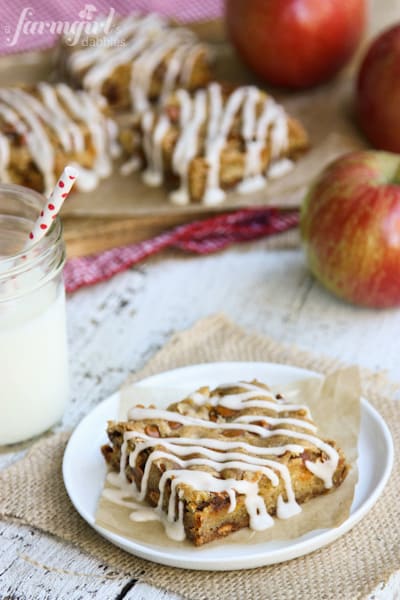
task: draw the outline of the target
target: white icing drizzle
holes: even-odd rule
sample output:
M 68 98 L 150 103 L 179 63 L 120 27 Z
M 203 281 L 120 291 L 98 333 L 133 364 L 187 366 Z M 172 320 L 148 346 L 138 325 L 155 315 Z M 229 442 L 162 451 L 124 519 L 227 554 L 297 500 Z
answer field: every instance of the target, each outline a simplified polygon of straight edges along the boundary
M 219 187 L 220 175 L 220 164 L 221 154 L 224 147 L 235 116 L 239 110 L 250 88 L 242 87 L 234 91 L 229 97 L 219 116 L 219 123 L 215 137 L 207 139 L 205 154 L 208 167 L 206 189 L 203 198 L 204 205 L 213 205 L 218 204 L 223 201 L 225 197 L 225 192 Z M 247 122 L 245 125 L 245 116 L 243 113 L 243 127 L 247 128 Z
M 176 489 L 178 485 L 183 484 L 188 485 L 199 491 L 214 492 L 220 493 L 229 489 L 237 493 L 245 495 L 245 503 L 250 521 L 250 528 L 256 530 L 263 530 L 273 525 L 273 520 L 267 511 L 263 499 L 259 495 L 258 482 L 254 481 L 230 479 L 219 479 L 207 472 L 198 470 L 182 469 L 172 469 L 164 472 L 160 480 L 160 498 L 157 508 L 161 510 L 165 485 L 169 479 L 171 482 L 171 491 L 169 501 L 167 517 L 169 522 L 173 522 L 175 518 Z M 185 534 L 183 526 L 183 514 L 176 519 L 184 538 Z
M 217 137 L 219 129 L 219 123 L 223 109 L 223 101 L 221 87 L 218 83 L 211 83 L 208 89 L 209 97 L 209 119 L 207 133 L 207 143 L 211 144 L 213 140 Z
M 107 35 L 98 35 L 96 39 L 102 42 L 91 46 L 86 46 L 80 50 L 75 50 L 68 58 L 67 66 L 70 71 L 74 73 L 78 73 L 82 70 L 86 69 L 90 67 L 94 68 L 95 64 L 104 58 L 105 50 L 108 46 L 109 53 L 119 43 L 123 43 L 126 37 L 134 32 L 138 24 L 138 13 L 133 13 L 131 16 L 125 19 Z
M 216 429 L 246 431 L 257 434 L 262 438 L 268 438 L 280 435 L 290 437 L 295 439 L 308 441 L 326 454 L 328 459 L 319 465 L 307 461 L 306 465 L 309 470 L 322 479 L 326 488 L 332 487 L 332 478 L 338 463 L 338 453 L 332 446 L 324 442 L 320 439 L 307 433 L 295 431 L 283 428 L 278 428 L 270 430 L 260 426 L 249 423 L 237 423 L 233 422 L 225 423 L 212 422 L 202 419 L 192 417 L 184 416 L 176 412 L 158 409 L 150 409 L 134 407 L 129 411 L 128 416 L 130 420 L 159 419 L 173 421 L 186 425 L 194 425 L 212 429 Z M 265 421 L 269 417 L 264 417 Z
M 131 493 L 124 490 L 121 490 L 122 493 L 117 493 L 120 491 L 107 488 L 102 491 L 102 496 L 110 500 L 114 503 L 118 505 L 127 507 L 133 509 L 141 508 L 140 504 L 131 500 L 124 500 L 124 497 L 130 497 Z M 113 473 L 109 473 L 107 478 L 110 478 L 110 483 L 114 480 L 109 476 Z
M 204 204 L 212 205 L 219 204 L 226 196 L 220 185 L 221 156 L 225 148 L 237 114 L 241 112 L 241 138 L 245 147 L 245 166 L 243 179 L 237 188 L 240 193 L 247 193 L 266 185 L 266 175 L 263 171 L 261 156 L 265 148 L 269 150 L 269 161 L 276 161 L 288 148 L 288 126 L 286 112 L 269 97 L 264 98 L 255 86 L 246 86 L 238 88 L 224 100 L 220 83 L 211 83 L 206 90 L 199 90 L 192 97 L 184 90 L 177 90 L 176 95 L 179 108 L 179 135 L 172 155 L 172 170 L 180 179 L 180 187 L 171 193 L 170 198 L 172 202 L 179 204 L 189 204 L 188 174 L 191 162 L 196 156 L 204 155 L 208 168 L 205 188 L 202 200 Z M 155 168 L 151 157 L 158 152 L 157 146 L 162 144 L 162 139 L 155 140 L 154 130 L 146 129 L 142 122 L 144 137 L 150 137 L 145 143 L 151 151 L 145 154 L 153 172 Z M 163 178 L 163 172 L 159 169 L 157 178 L 160 182 Z M 137 94 L 143 94 L 143 86 L 139 84 Z M 203 131 L 206 122 L 203 142 Z
M 150 186 L 155 187 L 162 184 L 163 166 L 162 142 L 170 126 L 169 118 L 162 114 L 157 121 L 155 126 L 153 129 L 154 118 L 152 112 L 149 113 L 145 113 L 144 118 L 145 126 L 152 130 L 151 138 L 149 135 L 150 143 L 144 145 L 144 149 L 147 159 L 147 167 L 142 176 L 145 183 Z
M 45 83 L 44 86 L 38 86 L 39 92 L 41 92 L 42 98 L 42 102 L 41 102 L 33 96 L 19 89 L 21 100 L 25 100 L 25 104 L 28 104 L 35 114 L 37 116 L 50 127 L 58 138 L 65 151 L 69 153 L 72 149 L 71 137 L 66 126 L 66 119 L 60 118 L 60 111 L 55 109 L 55 99 L 48 86 Z
M 211 396 L 206 393 L 202 393 L 198 391 L 188 397 L 196 404 L 199 405 L 210 404 L 211 406 L 220 405 L 233 410 L 239 410 L 250 407 L 260 407 L 268 409 L 278 413 L 283 412 L 290 412 L 303 411 L 306 418 L 311 418 L 310 412 L 307 406 L 299 404 L 277 402 L 273 394 L 268 390 L 263 387 L 253 383 L 243 382 L 242 381 L 235 383 L 227 383 L 219 385 L 217 389 L 220 391 L 238 388 L 246 391 L 233 394 L 214 394 Z M 259 401 L 252 402 L 256 397 Z
M 245 454 L 237 451 L 229 452 L 229 447 L 238 450 L 238 444 L 220 442 L 220 445 L 214 443 L 219 441 L 211 439 L 195 440 L 187 438 L 167 438 L 160 443 L 169 452 L 161 451 L 154 451 L 147 460 L 141 484 L 141 488 L 138 498 L 143 501 L 146 495 L 148 479 L 152 462 L 160 458 L 172 460 L 183 468 L 196 465 L 200 466 L 207 466 L 219 472 L 225 469 L 237 469 L 264 473 L 274 486 L 278 485 L 279 479 L 273 470 L 278 471 L 284 482 L 287 498 L 287 502 L 282 501 L 278 513 L 278 518 L 285 518 L 289 515 L 296 514 L 299 510 L 292 487 L 288 468 L 279 462 Z M 144 450 L 153 446 L 155 440 L 143 435 L 145 441 L 136 443 L 134 452 L 130 453 L 129 462 L 131 466 L 135 466 L 138 454 Z M 233 489 L 228 487 L 225 491 L 230 492 L 230 512 L 235 509 L 236 497 L 232 494 Z M 185 460 L 176 457 L 191 454 L 200 454 L 202 458 L 196 458 Z M 270 455 L 278 452 L 282 455 L 288 447 L 274 447 Z M 259 450 L 249 444 L 243 444 L 254 453 Z M 215 451 L 208 448 L 213 445 L 224 452 Z M 301 452 L 303 448 L 295 445 L 290 447 Z M 261 451 L 268 455 L 267 449 L 262 447 Z M 126 440 L 131 439 L 128 434 Z
M 270 130 L 271 160 L 279 156 L 286 150 L 288 143 L 287 119 L 284 111 L 281 107 L 277 105 L 273 99 L 268 97 L 265 102 L 261 115 L 247 140 L 246 147 L 246 152 L 245 177 L 237 186 L 238 192 L 246 194 L 258 190 L 265 186 L 266 182 L 266 178 L 261 173 L 261 154 L 265 146 L 265 141 Z
M 85 70 L 88 75 L 93 71 L 101 64 L 106 62 L 106 72 L 110 70 L 110 62 L 112 66 L 116 62 L 116 56 L 119 55 L 118 50 L 123 51 L 132 45 L 132 40 L 128 45 L 128 40 L 132 38 L 140 26 L 145 30 L 149 30 L 149 24 L 155 32 L 164 26 L 164 19 L 160 16 L 154 14 L 143 17 L 140 17 L 139 13 L 133 12 L 132 14 L 119 22 L 118 26 L 105 36 L 103 33 L 96 36 L 96 42 L 100 42 L 89 46 L 83 45 L 82 50 L 76 50 L 68 56 L 67 67 L 72 73 L 76 75 Z
M 138 502 L 132 501 L 132 491 L 131 486 L 127 483 L 121 484 L 118 474 L 109 472 L 107 475 L 107 481 L 115 488 L 105 488 L 102 493 L 102 496 L 113 503 L 120 506 L 126 507 L 132 510 L 131 519 L 135 521 L 144 521 L 161 520 L 158 514 L 153 509 Z
M 154 127 L 155 114 L 150 110 L 143 113 L 141 120 L 141 124 L 144 135 L 143 136 L 143 151 L 145 155 L 147 163 L 146 171 L 150 174 L 153 169 L 153 165 L 152 161 L 153 153 L 153 146 L 151 133 Z M 143 174 L 141 178 L 144 178 Z M 158 176 L 158 174 L 155 175 Z
M 273 519 L 267 512 L 263 498 L 259 495 L 259 482 L 264 475 L 275 488 L 282 480 L 285 495 L 279 494 L 277 501 L 277 518 L 286 519 L 302 511 L 296 500 L 288 467 L 277 459 L 287 452 L 299 457 L 304 451 L 304 441 L 321 450 L 324 455 L 320 462 L 305 461 L 306 468 L 322 480 L 328 490 L 333 484 L 333 478 L 339 459 L 338 452 L 329 444 L 311 434 L 316 432 L 316 426 L 305 419 L 286 417 L 273 417 L 263 414 L 241 414 L 229 422 L 216 422 L 164 409 L 133 407 L 128 414 L 128 418 L 133 421 L 158 420 L 173 422 L 200 428 L 199 437 L 172 436 L 154 438 L 141 431 L 132 430 L 125 433 L 121 448 L 120 473 L 112 477 L 112 484 L 119 489 L 107 492 L 107 497 L 126 506 L 124 498 L 132 498 L 139 503 L 144 501 L 147 495 L 150 474 L 153 463 L 161 461 L 165 469 L 159 481 L 159 499 L 156 507 L 151 509 L 151 518 L 162 522 L 168 536 L 181 541 L 185 536 L 183 520 L 184 509 L 181 486 L 188 486 L 197 491 L 227 493 L 230 502 L 228 512 L 235 510 L 238 495 L 243 496 L 251 528 L 255 530 L 263 530 L 273 525 Z M 255 406 L 262 407 L 276 413 L 302 410 L 310 419 L 310 412 L 300 405 L 290 405 L 282 398 L 277 399 L 265 388 L 254 383 L 240 382 L 220 385 L 213 393 L 197 392 L 188 397 L 189 403 L 225 406 L 222 402 L 227 401 L 230 408 L 240 411 Z M 243 430 L 264 439 L 280 436 L 293 439 L 295 443 L 273 446 L 259 446 L 240 439 L 225 440 L 204 436 L 204 432 L 215 430 L 237 430 L 239 437 Z M 141 453 L 149 450 L 140 485 L 128 482 L 125 471 L 127 464 L 134 469 Z M 246 479 L 224 478 L 220 474 L 229 469 L 254 474 Z M 142 513 L 142 505 L 133 503 L 131 518 L 135 520 L 147 520 L 147 513 Z M 167 482 L 171 486 L 167 511 L 163 509 L 165 493 Z M 129 452 L 130 440 L 134 440 L 134 449 Z M 183 409 L 185 402 L 178 403 L 178 410 Z M 235 393 L 228 393 L 232 389 L 242 390 Z
M 141 165 L 141 162 L 138 156 L 133 156 L 133 157 L 124 163 L 120 168 L 120 173 L 124 176 L 126 176 L 134 172 L 138 171 Z
M 108 134 L 108 139 L 109 151 L 111 158 L 118 158 L 122 153 L 122 148 L 118 140 L 119 128 L 116 122 L 110 118 L 106 118 L 106 126 Z
M 110 134 L 117 135 L 117 129 L 110 127 L 110 120 L 105 118 L 95 97 L 80 91 L 74 93 L 67 85 L 60 84 L 57 88 L 60 92 L 65 103 L 77 119 L 83 120 L 86 124 L 90 132 L 96 155 L 94 166 L 91 170 L 97 175 L 97 180 L 108 177 L 112 171 L 112 165 L 110 147 L 112 148 L 116 138 L 110 140 Z
M 7 170 L 9 162 L 10 155 L 10 151 L 9 144 L 7 137 L 0 133 L 0 182 L 8 182 L 9 180 Z
M 60 122 L 61 126 L 60 139 L 62 142 L 66 151 L 70 151 L 73 149 L 78 153 L 84 151 L 84 140 L 82 132 L 76 123 L 69 118 L 64 110 L 60 106 L 55 88 L 46 83 L 42 82 L 38 84 L 38 88 L 45 106 L 52 112 L 56 120 Z
M 182 70 L 182 76 L 185 80 L 185 85 L 188 87 L 193 67 L 194 60 L 198 55 L 200 47 L 198 44 L 193 47 L 193 39 L 191 35 L 186 42 L 182 41 L 181 45 L 173 49 L 173 53 L 167 65 L 167 68 L 163 83 L 162 92 L 160 98 L 160 104 L 162 105 L 167 97 L 176 86 L 181 69 Z M 186 58 L 189 53 L 190 63 Z M 183 74 L 184 69 L 186 72 Z
M 7 104 L 17 112 L 27 125 L 27 130 L 25 135 L 27 145 L 34 161 L 43 176 L 44 182 L 44 186 L 46 193 L 50 193 L 55 183 L 54 170 L 54 150 L 47 133 L 43 126 L 39 117 L 34 110 L 35 104 L 31 102 L 31 97 L 27 94 L 18 89 L 0 89 L 0 101 Z
M 9 107 L 5 104 L 0 104 L 0 115 L 6 123 L 10 123 L 21 136 L 27 133 L 28 129 L 25 123 L 21 119 L 16 112 Z
M 205 46 L 197 43 L 187 50 L 184 59 L 183 63 L 181 66 L 180 81 L 179 79 L 180 84 L 184 87 L 189 87 L 191 82 L 192 75 L 196 61 L 199 56 L 199 54 L 205 52 Z
M 181 81 L 185 86 L 190 83 L 195 62 L 200 53 L 206 52 L 205 46 L 198 43 L 195 34 L 188 29 L 170 27 L 164 18 L 154 13 L 142 16 L 137 12 L 121 20 L 116 29 L 106 35 L 102 35 L 96 46 L 73 51 L 67 62 L 67 68 L 77 79 L 83 74 L 82 82 L 84 87 L 92 91 L 100 92 L 104 83 L 119 66 L 131 63 L 131 73 L 129 86 L 133 109 L 141 113 L 149 108 L 149 94 L 154 73 L 159 65 L 169 58 L 165 65 L 166 70 L 162 80 L 161 101 Z
M 278 155 L 286 149 L 288 142 L 287 119 L 283 109 L 277 105 L 271 98 L 265 98 L 261 116 L 257 119 L 257 106 L 260 100 L 260 93 L 258 89 L 252 86 L 239 88 L 229 97 L 224 107 L 221 106 L 221 92 L 216 92 L 217 84 L 214 84 L 213 92 L 210 97 L 211 112 L 214 112 L 214 117 L 211 121 L 206 148 L 206 159 L 208 163 L 208 177 L 203 202 L 207 204 L 216 204 L 222 201 L 225 195 L 219 184 L 220 159 L 236 114 L 241 108 L 242 112 L 242 126 L 241 135 L 244 141 L 246 162 L 243 179 L 237 189 L 242 193 L 248 193 L 265 186 L 265 178 L 262 173 L 261 154 L 267 143 L 269 128 L 272 128 L 271 138 L 272 152 Z
M 166 96 L 173 88 L 186 57 L 187 53 L 196 42 L 196 38 L 192 32 L 186 29 L 181 28 L 171 29 L 166 28 L 160 31 L 154 40 L 151 41 L 132 65 L 130 88 L 133 108 L 140 113 L 149 107 L 149 100 L 151 85 L 154 73 L 157 67 L 169 56 L 169 61 L 166 66 L 166 71 L 164 75 L 160 100 L 161 104 Z
M 259 90 L 255 87 L 249 87 L 247 90 L 247 95 L 243 107 L 242 136 L 246 142 L 252 139 L 255 134 L 256 124 L 256 109 L 259 98 Z
M 147 41 L 146 37 L 148 30 L 146 22 L 142 22 L 144 36 L 134 38 L 132 43 L 126 46 L 112 48 L 108 48 L 106 53 L 100 53 L 99 60 L 94 65 L 90 66 L 83 79 L 83 86 L 91 91 L 100 92 L 104 80 L 119 66 L 129 62 L 136 58 L 143 51 L 146 46 Z M 129 33 L 134 33 L 137 29 L 137 23 L 133 22 Z
M 181 109 L 180 118 L 183 131 L 175 147 L 172 159 L 172 165 L 174 172 L 180 175 L 180 187 L 171 194 L 170 199 L 176 204 L 184 205 L 189 203 L 188 182 L 188 170 L 190 162 L 196 155 L 198 150 L 199 136 L 199 131 L 207 116 L 206 93 L 203 89 L 197 92 L 193 104 L 191 101 L 188 93 L 181 89 L 178 95 L 181 105 Z
M 192 115 L 192 100 L 188 91 L 184 89 L 177 89 L 176 95 L 179 101 L 180 109 L 180 126 L 183 127 L 188 123 Z M 194 117 L 196 114 L 196 99 L 193 104 L 194 110 Z M 204 93 L 199 92 L 198 96 L 204 97 Z M 203 102 L 203 100 L 200 101 Z
M 238 449 L 245 450 L 247 454 L 253 454 L 257 456 L 280 456 L 286 452 L 290 452 L 294 454 L 301 454 L 304 450 L 303 446 L 296 444 L 287 444 L 280 446 L 262 447 L 253 445 L 243 441 L 237 441 L 221 440 L 214 438 L 198 438 L 194 439 L 189 437 L 169 437 L 163 439 L 163 448 L 167 444 L 175 444 L 190 447 L 186 449 L 188 454 L 196 452 L 199 452 L 199 446 L 215 450 L 223 451 L 227 451 L 231 449 Z M 125 440 L 127 440 L 139 438 L 149 442 L 149 447 L 155 444 L 154 438 L 148 436 L 144 433 L 140 432 L 129 432 L 125 434 Z M 124 458 L 120 459 L 124 464 Z M 195 450 L 193 445 L 195 443 Z
M 261 188 L 265 185 L 265 179 L 260 173 L 260 155 L 265 143 L 265 131 L 260 133 L 260 137 L 258 137 L 253 141 L 256 131 L 256 109 L 259 97 L 259 93 L 257 88 L 251 87 L 248 91 L 247 97 L 244 103 L 243 110 L 243 115 L 242 136 L 245 141 L 246 147 L 245 169 L 243 181 L 236 188 L 242 193 L 249 193 Z
M 288 139 L 288 124 L 284 109 L 280 106 L 276 105 L 276 110 L 275 117 L 272 128 L 271 133 L 271 156 L 273 160 L 279 158 L 282 152 L 287 149 Z
M 37 87 L 38 97 L 18 88 L 5 88 L 0 90 L 0 115 L 6 123 L 12 125 L 19 134 L 24 136 L 32 159 L 43 176 L 45 195 L 50 193 L 55 183 L 54 164 L 55 157 L 54 142 L 50 135 L 49 129 L 65 152 L 80 154 L 85 151 L 85 137 L 78 124 L 84 122 L 89 130 L 95 153 L 94 166 L 90 169 L 79 166 L 80 174 L 78 186 L 82 189 L 92 189 L 97 185 L 99 178 L 108 176 L 111 171 L 110 147 L 114 143 L 118 131 L 110 125 L 110 121 L 101 113 L 99 100 L 83 92 L 75 92 L 63 83 L 53 86 L 41 82 Z M 2 180 L 6 178 L 5 170 L 8 165 L 8 161 L 1 160 Z
M 307 429 L 315 433 L 317 431 L 317 427 L 311 423 L 304 420 L 299 419 L 287 418 L 273 418 L 269 416 L 261 415 L 255 415 L 245 415 L 234 419 L 235 422 L 242 423 L 250 423 L 262 421 L 269 425 L 275 426 L 281 424 L 292 425 L 300 428 Z M 249 402 L 248 405 L 253 406 Z M 262 406 L 261 402 L 258 406 Z
M 267 173 L 268 179 L 274 179 L 279 178 L 293 170 L 294 166 L 294 162 L 287 158 L 283 158 L 272 162 L 268 169 Z
M 102 97 L 91 96 L 83 92 L 71 90 L 66 84 L 58 84 L 54 89 L 50 86 L 46 86 L 53 96 L 55 106 L 59 106 L 55 92 L 60 96 L 70 112 L 78 120 L 84 121 L 87 125 L 91 134 L 93 144 L 95 147 L 97 157 L 94 169 L 100 177 L 107 177 L 111 171 L 111 163 L 110 156 L 115 157 L 119 156 L 121 152 L 121 148 L 117 142 L 118 132 L 118 126 L 113 120 L 104 116 L 100 109 L 105 106 Z M 75 142 L 75 148 L 77 152 L 83 152 L 85 148 L 84 137 L 80 129 L 72 119 L 67 117 L 66 125 L 73 135 Z M 65 111 L 61 112 L 65 115 Z

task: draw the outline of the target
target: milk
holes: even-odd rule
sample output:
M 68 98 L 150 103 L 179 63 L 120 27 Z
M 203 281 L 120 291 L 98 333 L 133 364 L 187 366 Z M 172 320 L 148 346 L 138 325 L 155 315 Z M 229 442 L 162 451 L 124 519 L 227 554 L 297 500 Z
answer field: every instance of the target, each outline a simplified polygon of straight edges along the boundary
M 68 397 L 68 378 L 65 299 L 65 294 L 62 282 L 53 280 L 18 298 L 18 283 L 15 283 L 16 293 L 13 299 L 3 301 L 0 287 L 0 444 L 10 444 L 30 438 L 46 430 L 60 419 L 64 411 Z M 7 283 L 7 295 L 8 299 L 13 280 Z

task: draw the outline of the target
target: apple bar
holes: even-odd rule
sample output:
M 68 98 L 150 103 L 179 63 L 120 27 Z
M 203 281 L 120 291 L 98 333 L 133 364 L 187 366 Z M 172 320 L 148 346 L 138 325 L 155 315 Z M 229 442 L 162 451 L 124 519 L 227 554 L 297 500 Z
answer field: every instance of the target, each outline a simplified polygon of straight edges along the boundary
M 248 193 L 264 187 L 270 179 L 283 176 L 292 169 L 294 162 L 308 147 L 308 137 L 302 125 L 288 114 L 271 96 L 254 86 L 245 86 L 234 89 L 212 82 L 207 88 L 190 95 L 187 90 L 179 89 L 167 98 L 161 110 L 149 110 L 140 116 L 134 115 L 132 127 L 121 127 L 120 140 L 127 156 L 132 156 L 137 163 L 140 153 L 145 167 L 143 178 L 146 184 L 155 186 L 163 184 L 172 189 L 170 196 L 171 201 L 178 204 L 201 202 L 208 205 L 218 204 L 225 199 L 225 190 L 236 187 L 240 193 Z
M 211 53 L 209 47 L 200 42 L 196 35 L 188 28 L 173 26 L 164 18 L 157 14 L 151 13 L 147 15 L 133 14 L 123 19 L 109 32 L 82 38 L 78 44 L 71 45 L 64 39 L 59 51 L 59 65 L 71 82 L 89 91 L 98 92 L 105 96 L 110 106 L 116 110 L 132 109 L 140 112 L 147 108 L 152 101 L 162 99 L 178 86 L 192 91 L 207 84 L 211 77 Z
M 108 500 L 140 507 L 142 502 L 151 507 L 149 519 L 157 519 L 164 525 L 167 535 L 176 540 L 188 539 L 197 546 L 222 538 L 233 532 L 246 527 L 256 530 L 264 530 L 274 525 L 274 518 L 287 519 L 301 512 L 301 504 L 338 487 L 346 477 L 349 468 L 344 455 L 335 442 L 321 438 L 307 408 L 287 402 L 281 395 L 275 396 L 264 383 L 253 381 L 222 385 L 211 391 L 207 386 L 165 410 L 139 405 L 130 409 L 127 421 L 108 423 L 109 444 L 102 447 L 102 452 L 110 468 L 109 481 L 114 486 L 103 490 Z M 135 522 L 135 508 L 129 517 Z
M 76 91 L 61 83 L 53 86 L 43 82 L 31 87 L 20 87 L 0 88 L 0 180 L 25 186 L 45 194 L 49 194 L 63 169 L 68 164 L 75 166 L 79 172 L 77 186 L 83 190 L 93 189 L 101 179 L 110 175 L 112 170 L 112 157 L 120 151 L 117 141 L 117 126 L 108 116 L 104 99 L 100 96 L 93 96 L 83 91 Z

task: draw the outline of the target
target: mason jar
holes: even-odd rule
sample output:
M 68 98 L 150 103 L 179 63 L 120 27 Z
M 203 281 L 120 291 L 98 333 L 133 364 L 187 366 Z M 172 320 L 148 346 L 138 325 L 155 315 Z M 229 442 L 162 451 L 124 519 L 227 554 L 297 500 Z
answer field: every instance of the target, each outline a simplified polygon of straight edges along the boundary
M 22 441 L 42 433 L 56 423 L 62 417 L 69 396 L 65 296 L 62 274 L 65 258 L 65 249 L 60 218 L 56 218 L 47 235 L 27 250 L 23 248 L 46 199 L 32 190 L 16 185 L 0 184 L 0 444 L 8 444 Z

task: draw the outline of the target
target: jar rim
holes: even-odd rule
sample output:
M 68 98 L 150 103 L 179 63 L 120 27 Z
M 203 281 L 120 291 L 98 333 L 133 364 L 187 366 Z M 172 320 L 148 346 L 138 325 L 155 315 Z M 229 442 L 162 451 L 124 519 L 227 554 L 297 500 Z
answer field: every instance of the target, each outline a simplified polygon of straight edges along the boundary
M 22 275 L 28 271 L 42 265 L 47 265 L 46 274 L 30 291 L 46 282 L 49 276 L 48 267 L 53 277 L 65 264 L 65 250 L 62 233 L 63 229 L 59 216 L 57 215 L 45 236 L 31 244 L 28 249 L 22 248 L 17 252 L 0 257 L 0 283 Z M 1 183 L 0 188 L 0 196 L 9 197 L 11 203 L 12 199 L 20 201 L 21 212 L 25 209 L 33 213 L 26 218 L 34 223 L 46 201 L 46 197 L 35 191 L 19 185 Z M 18 219 L 18 209 L 12 210 L 12 205 L 9 213 L 8 204 L 4 211 L 0 209 L 0 216 Z
M 27 251 L 23 249 L 17 253 L 4 257 L 0 257 L 0 280 L 18 275 L 27 270 L 34 267 L 41 262 L 50 257 L 57 245 L 62 241 L 63 227 L 61 221 L 57 215 L 50 229 L 46 236 L 47 239 L 42 238 L 31 245 Z
M 10 197 L 18 197 L 22 200 L 27 201 L 33 206 L 34 205 L 38 216 L 42 208 L 46 201 L 46 197 L 38 192 L 29 188 L 16 184 L 0 183 L 0 195 L 10 195 Z M 62 227 L 60 218 L 57 215 L 49 230 L 43 238 L 33 242 L 29 246 L 29 251 L 35 250 L 35 254 L 39 254 L 39 251 L 45 251 L 50 244 L 56 244 L 62 236 Z M 28 252 L 22 247 L 18 252 L 5 256 L 0 256 L 0 265 L 5 265 L 9 261 L 13 262 L 24 257 Z M 13 213 L 7 213 L 7 216 L 18 216 Z M 0 210 L 0 217 L 5 215 Z

